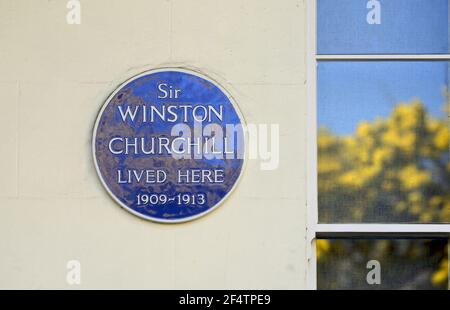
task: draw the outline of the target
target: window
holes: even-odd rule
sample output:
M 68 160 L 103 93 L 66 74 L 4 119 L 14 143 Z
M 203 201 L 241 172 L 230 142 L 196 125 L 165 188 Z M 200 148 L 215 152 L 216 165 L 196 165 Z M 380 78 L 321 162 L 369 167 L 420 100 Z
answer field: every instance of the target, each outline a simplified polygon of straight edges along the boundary
M 318 289 L 426 289 L 430 290 L 447 289 L 448 263 L 448 255 L 447 251 L 448 239 L 361 239 L 353 238 L 351 239 L 322 239 L 318 241 L 318 273 Z
M 449 0 L 401 0 L 391 1 L 369 0 L 316 0 L 308 3 L 309 30 L 308 101 L 308 214 L 309 264 L 308 277 L 310 288 L 329 289 L 449 289 L 450 178 L 449 119 L 450 97 Z

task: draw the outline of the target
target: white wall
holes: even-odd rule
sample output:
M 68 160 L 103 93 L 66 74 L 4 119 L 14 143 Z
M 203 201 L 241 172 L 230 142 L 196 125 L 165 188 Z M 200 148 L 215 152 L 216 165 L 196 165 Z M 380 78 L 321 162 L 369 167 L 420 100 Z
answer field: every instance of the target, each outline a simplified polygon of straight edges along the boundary
M 71 288 L 217 289 L 306 288 L 305 142 L 306 126 L 305 69 L 306 13 L 305 0 L 83 0 L 81 25 L 67 25 L 66 20 L 66 0 L 0 0 L 0 130 L 3 134 L 0 149 L 0 288 Z M 162 225 L 142 220 L 121 209 L 103 189 L 94 169 L 90 146 L 94 120 L 103 102 L 119 83 L 144 70 L 168 65 L 194 67 L 213 77 L 233 94 L 248 123 L 280 123 L 280 167 L 274 171 L 261 171 L 258 161 L 249 161 L 241 182 L 229 199 L 213 213 L 189 223 L 176 225 Z M 82 265 L 82 285 L 70 287 L 66 282 L 66 261 L 78 259 Z

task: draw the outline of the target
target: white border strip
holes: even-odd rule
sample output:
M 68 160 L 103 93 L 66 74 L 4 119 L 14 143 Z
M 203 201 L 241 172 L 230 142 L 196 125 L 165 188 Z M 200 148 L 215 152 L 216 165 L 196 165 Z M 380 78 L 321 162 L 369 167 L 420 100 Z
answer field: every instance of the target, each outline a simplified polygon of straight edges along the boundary
M 315 229 L 316 233 L 420 233 L 437 233 L 448 234 L 450 231 L 450 224 L 316 224 Z
M 418 55 L 411 54 L 405 55 L 395 55 L 397 54 L 390 55 L 386 55 L 381 55 L 317 55 L 316 58 L 318 61 L 323 60 L 412 60 L 410 61 L 417 60 L 450 60 L 450 54 L 440 54 Z
M 313 290 L 317 289 L 316 268 L 317 264 L 316 249 L 316 234 L 315 227 L 318 222 L 318 214 L 317 171 L 317 143 L 316 90 L 316 85 L 317 81 L 316 74 L 317 67 L 316 62 L 316 0 L 311 1 L 306 1 L 307 43 L 306 64 L 307 78 L 306 89 L 307 101 L 307 142 L 306 140 L 307 184 L 306 215 L 307 216 L 306 239 L 306 248 L 307 268 L 306 273 L 307 289 Z

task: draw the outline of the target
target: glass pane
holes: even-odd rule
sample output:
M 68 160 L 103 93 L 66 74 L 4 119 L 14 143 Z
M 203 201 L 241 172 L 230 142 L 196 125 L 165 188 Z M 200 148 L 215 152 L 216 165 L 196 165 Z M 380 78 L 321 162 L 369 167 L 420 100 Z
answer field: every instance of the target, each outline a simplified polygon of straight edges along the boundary
M 448 242 L 444 239 L 427 240 L 423 239 L 368 239 L 364 240 L 352 239 L 317 240 L 317 279 L 318 289 L 442 289 L 448 289 Z
M 381 61 L 360 61 L 356 62 L 326 61 L 318 63 L 318 177 L 319 221 L 323 223 L 367 222 L 386 223 L 390 222 L 425 223 L 450 222 L 449 110 L 448 86 L 449 82 L 449 61 L 401 61 L 397 62 Z
M 390 1 L 368 0 L 317 0 L 317 54 L 444 54 L 449 53 L 449 5 L 448 0 L 400 0 Z

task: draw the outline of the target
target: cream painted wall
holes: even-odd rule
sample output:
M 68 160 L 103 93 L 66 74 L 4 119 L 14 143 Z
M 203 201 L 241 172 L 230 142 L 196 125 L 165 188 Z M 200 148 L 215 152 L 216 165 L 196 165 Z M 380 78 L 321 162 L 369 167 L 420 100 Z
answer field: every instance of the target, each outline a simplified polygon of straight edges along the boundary
M 65 288 L 220 289 L 297 289 L 306 288 L 305 141 L 306 130 L 305 61 L 306 43 L 305 0 L 82 0 L 82 25 L 67 25 L 66 20 L 66 0 L 0 0 L 0 129 L 3 134 L 0 149 L 0 288 Z M 161 225 L 142 220 L 121 209 L 108 195 L 101 185 L 94 169 L 90 146 L 94 121 L 103 102 L 119 83 L 144 70 L 168 65 L 194 67 L 213 77 L 233 94 L 248 123 L 280 123 L 280 167 L 274 171 L 260 171 L 258 161 L 249 161 L 240 184 L 228 200 L 214 212 L 190 223 L 175 225 Z M 70 287 L 66 282 L 66 261 L 78 259 L 82 265 L 82 285 Z

